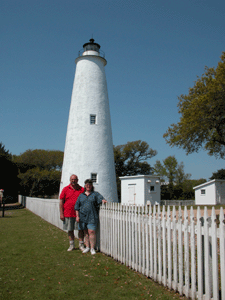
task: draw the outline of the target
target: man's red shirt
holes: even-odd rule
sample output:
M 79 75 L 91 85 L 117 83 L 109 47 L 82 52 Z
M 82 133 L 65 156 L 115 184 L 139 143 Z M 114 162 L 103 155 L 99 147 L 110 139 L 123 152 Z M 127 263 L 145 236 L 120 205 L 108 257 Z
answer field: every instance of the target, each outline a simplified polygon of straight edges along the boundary
M 84 188 L 80 186 L 79 185 L 78 189 L 74 189 L 71 185 L 67 185 L 69 186 L 64 187 L 60 195 L 60 199 L 63 200 L 63 205 L 64 217 L 76 217 L 76 213 L 74 209 L 75 204 L 79 195 L 84 192 Z

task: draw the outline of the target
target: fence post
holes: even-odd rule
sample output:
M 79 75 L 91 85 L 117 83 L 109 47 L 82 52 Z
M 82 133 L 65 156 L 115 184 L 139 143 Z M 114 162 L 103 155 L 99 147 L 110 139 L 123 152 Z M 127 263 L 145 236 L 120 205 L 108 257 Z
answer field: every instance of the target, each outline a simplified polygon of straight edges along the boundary
M 202 235 L 202 222 L 200 210 L 200 207 L 198 207 L 197 210 L 197 250 L 198 268 L 198 300 L 202 300 L 203 298 L 203 256 Z
M 178 220 L 178 255 L 179 273 L 179 282 L 178 289 L 181 296 L 183 293 L 183 240 L 182 223 L 182 214 L 181 207 L 179 207 Z
M 132 267 L 131 254 L 132 243 L 131 232 L 131 210 L 132 206 L 130 205 L 129 204 L 128 211 L 128 250 L 129 248 L 128 253 L 128 263 L 129 267 Z
M 155 277 L 153 277 L 156 282 L 157 278 L 157 241 L 156 224 L 156 205 L 154 205 L 153 208 L 153 242 L 154 246 L 153 250 L 154 256 L 154 260 L 153 271 L 154 269 L 153 276 Z
M 5 202 L 6 200 L 3 196 L 2 201 L 2 217 L 4 217 L 5 206 Z
M 190 281 L 189 276 L 190 278 L 189 269 L 190 271 L 189 264 L 189 241 L 188 224 L 188 217 L 187 208 L 185 205 L 184 214 L 184 256 L 185 280 L 185 293 L 186 297 L 189 297 Z
M 220 232 L 220 262 L 221 268 L 220 272 L 221 276 L 221 283 L 224 283 L 225 281 L 225 226 L 224 211 L 222 206 L 220 209 L 220 228 L 219 226 Z M 224 300 L 225 298 L 225 284 L 221 284 L 221 299 Z
M 145 208 L 147 207 L 142 205 L 142 274 L 145 274 L 146 266 L 145 268 L 146 256 L 146 249 L 145 236 L 146 232 L 145 227 L 146 213 Z
M 2 204 L 2 217 L 4 217 L 5 202 L 4 194 L 3 196 L 4 190 L 2 189 L 0 189 L 0 209 Z
M 158 205 L 158 223 L 157 221 L 158 227 L 158 280 L 161 285 L 162 282 L 162 238 L 161 233 L 162 235 L 161 226 L 161 214 L 160 205 Z
M 217 233 L 217 227 L 216 218 L 215 209 L 213 206 L 212 211 L 211 217 L 212 221 L 211 229 L 212 249 L 212 263 L 213 283 L 213 298 L 214 300 L 218 300 L 219 298 L 219 287 L 218 268 L 218 256 Z M 223 282 L 222 284 L 224 284 Z
M 131 215 L 131 219 L 132 229 L 131 233 L 132 239 L 132 247 L 131 251 L 132 255 L 132 268 L 135 269 L 135 252 L 134 248 L 135 244 L 135 231 L 134 216 L 134 205 L 132 205 Z
M 153 266 L 154 262 L 153 261 L 154 256 L 153 253 L 153 228 L 152 223 L 153 225 L 152 218 L 152 206 L 150 203 L 149 214 L 149 235 L 150 251 L 150 277 L 153 277 L 153 269 L 154 271 Z
M 203 291 L 205 292 L 206 296 L 206 300 L 210 300 L 211 298 L 211 289 L 212 279 L 211 281 L 212 275 L 212 251 L 211 238 L 209 235 L 209 227 L 211 227 L 211 219 L 208 215 L 207 207 L 204 207 L 204 218 L 202 218 L 202 224 L 204 227 L 204 235 L 202 235 L 202 245 L 203 249 L 202 251 L 204 256 L 203 263 L 203 279 L 204 277 L 203 286 Z
M 138 270 L 141 274 L 141 267 L 142 261 L 141 257 L 142 251 L 141 236 L 141 219 L 142 211 L 142 207 L 143 206 L 139 205 L 138 218 Z
M 172 286 L 172 251 L 171 234 L 171 219 L 170 206 L 168 206 L 167 209 L 167 227 L 168 245 L 168 286 L 171 290 Z M 165 277 L 167 277 L 167 271 L 166 273 L 167 267 L 166 263 L 165 266 Z M 167 279 L 167 278 L 165 278 L 165 285 L 166 287 Z
M 177 254 L 177 240 L 178 242 L 177 235 L 177 226 L 176 209 L 174 205 L 173 207 L 172 215 L 173 217 L 173 251 L 173 270 L 174 268 L 173 275 L 173 288 L 176 292 L 178 289 L 178 271 Z
M 163 285 L 166 286 L 167 282 L 167 274 L 166 276 L 167 271 L 166 254 L 166 214 L 165 207 L 163 204 L 162 215 L 162 235 L 163 251 L 163 275 L 162 273 L 163 279 Z M 170 260 L 169 257 L 169 246 L 168 249 L 168 260 Z M 168 212 L 167 213 L 168 215 Z M 169 234 L 169 231 L 168 232 Z
M 122 214 L 123 216 L 123 222 L 122 220 L 123 224 L 123 242 L 122 246 L 123 250 L 123 256 L 122 254 L 123 259 L 122 261 L 125 265 L 126 261 L 126 240 L 125 236 L 126 220 L 126 204 L 125 204 L 122 206 L 123 210 Z
M 190 216 L 190 221 L 191 231 L 190 235 L 191 241 L 191 298 L 194 299 L 196 298 L 196 250 L 195 233 L 195 227 L 194 216 L 193 207 L 191 207 Z
M 135 262 L 134 267 L 137 272 L 138 270 L 138 237 L 137 232 L 138 228 L 137 223 L 138 225 L 138 218 L 137 213 L 138 215 L 137 206 L 138 205 L 135 205 L 134 214 L 134 232 L 135 238 L 134 236 L 135 240 Z
M 146 272 L 145 274 L 148 278 L 149 276 L 149 206 L 147 203 L 146 210 L 146 234 L 145 238 L 146 248 Z

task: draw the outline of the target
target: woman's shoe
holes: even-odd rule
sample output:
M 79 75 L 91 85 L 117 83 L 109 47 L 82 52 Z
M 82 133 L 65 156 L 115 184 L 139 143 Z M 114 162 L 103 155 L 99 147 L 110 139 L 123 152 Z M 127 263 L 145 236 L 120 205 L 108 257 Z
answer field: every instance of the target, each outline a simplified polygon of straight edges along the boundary
M 90 248 L 86 248 L 81 252 L 85 254 L 86 253 L 90 251 Z
M 96 253 L 95 249 L 93 247 L 90 252 L 91 252 L 91 255 L 95 255 Z

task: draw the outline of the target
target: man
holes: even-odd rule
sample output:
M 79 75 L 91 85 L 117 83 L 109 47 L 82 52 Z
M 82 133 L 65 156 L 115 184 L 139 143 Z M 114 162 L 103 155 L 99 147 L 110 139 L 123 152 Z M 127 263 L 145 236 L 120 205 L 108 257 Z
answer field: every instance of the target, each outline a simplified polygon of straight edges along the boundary
M 74 242 L 74 233 L 76 218 L 76 213 L 74 209 L 75 204 L 79 195 L 84 192 L 84 188 L 79 185 L 78 184 L 78 179 L 77 175 L 71 175 L 70 178 L 70 183 L 68 186 L 64 187 L 60 195 L 60 202 L 59 206 L 60 212 L 60 218 L 63 222 L 63 228 L 64 230 L 68 230 L 68 234 L 69 240 L 70 245 L 67 251 L 71 251 L 75 249 Z M 79 237 L 79 247 L 82 252 L 84 250 L 83 235 L 83 231 L 80 229 L 78 233 Z

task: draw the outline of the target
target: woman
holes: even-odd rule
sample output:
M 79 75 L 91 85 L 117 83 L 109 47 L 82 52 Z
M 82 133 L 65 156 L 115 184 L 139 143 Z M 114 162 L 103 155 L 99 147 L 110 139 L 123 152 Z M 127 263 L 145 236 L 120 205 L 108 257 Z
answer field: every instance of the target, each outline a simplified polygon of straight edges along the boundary
M 78 229 L 84 231 L 84 235 L 86 248 L 81 253 L 86 253 L 90 251 L 92 255 L 96 254 L 95 250 L 96 238 L 96 230 L 98 225 L 99 217 L 99 208 L 101 204 L 107 202 L 102 195 L 94 191 L 93 183 L 91 179 L 87 179 L 85 182 L 85 191 L 81 194 L 79 196 L 75 205 L 75 209 L 77 213 L 76 216 L 76 220 L 78 223 Z

